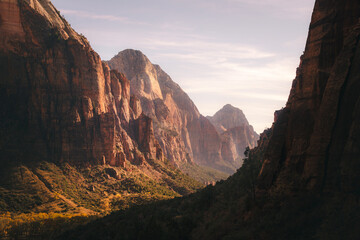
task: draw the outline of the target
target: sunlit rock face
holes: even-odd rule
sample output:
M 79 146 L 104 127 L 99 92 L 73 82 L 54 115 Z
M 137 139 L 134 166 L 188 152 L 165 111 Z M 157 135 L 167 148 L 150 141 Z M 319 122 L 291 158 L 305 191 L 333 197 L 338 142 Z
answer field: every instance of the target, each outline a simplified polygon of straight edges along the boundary
M 185 93 L 181 89 L 178 85 L 174 83 L 166 73 L 162 71 L 160 67 L 152 64 L 145 55 L 139 51 L 131 50 L 126 50 L 121 52 L 111 60 L 108 63 L 111 68 L 123 73 L 130 81 L 130 90 L 134 100 L 133 102 L 137 104 L 137 108 L 141 108 L 145 115 L 149 116 L 154 121 L 155 135 L 159 142 L 163 150 L 166 157 L 178 165 L 187 162 L 193 162 L 191 144 L 189 134 L 187 130 L 187 124 L 189 119 L 198 119 L 200 115 L 195 106 Z
M 359 39 L 360 29 L 359 21 L 360 13 L 360 2 L 348 0 L 340 1 L 317 0 L 315 6 L 305 50 L 285 108 L 276 114 L 276 120 L 273 127 L 273 132 L 260 176 L 259 189 L 267 189 L 271 187 L 286 188 L 290 190 L 297 189 L 306 189 L 320 191 L 356 191 L 360 186 L 360 114 L 360 80 L 360 51 Z
M 2 164 L 19 161 L 48 160 L 85 165 L 94 164 L 109 164 L 115 166 L 125 167 L 125 161 L 135 161 L 134 152 L 139 152 L 137 140 L 141 141 L 141 147 L 150 145 L 136 155 L 140 157 L 163 158 L 161 151 L 156 149 L 157 143 L 153 135 L 152 124 L 129 124 L 141 116 L 141 108 L 134 98 L 131 102 L 130 93 L 130 83 L 123 74 L 110 69 L 91 48 L 86 38 L 76 33 L 48 0 L 19 1 L 7 0 L 0 0 L 0 115 L 1 119 L 0 128 L 0 148 L 2 153 L 1 160 Z M 147 134 L 135 139 L 134 132 Z M 152 142 L 146 143 L 148 139 Z
M 228 144 L 230 149 L 234 141 L 227 142 L 223 141 L 221 137 L 209 120 L 201 115 L 192 101 L 184 91 L 157 65 L 152 64 L 146 56 L 139 51 L 127 49 L 121 52 L 110 60 L 108 63 L 111 68 L 123 73 L 130 80 L 131 92 L 140 101 L 143 112 L 154 120 L 154 133 L 162 148 L 165 156 L 176 164 L 180 165 L 187 162 L 195 162 L 201 165 L 209 166 L 232 174 L 240 164 L 235 163 L 233 158 L 223 159 L 222 152 L 222 148 L 227 148 L 224 145 Z M 233 115 L 234 126 L 241 126 L 237 123 L 243 121 L 244 116 Z

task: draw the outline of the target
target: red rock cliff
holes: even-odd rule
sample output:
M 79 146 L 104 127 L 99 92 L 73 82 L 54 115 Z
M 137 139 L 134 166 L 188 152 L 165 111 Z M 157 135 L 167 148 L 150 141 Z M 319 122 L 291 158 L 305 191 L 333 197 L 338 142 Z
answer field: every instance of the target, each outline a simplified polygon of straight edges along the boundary
M 135 105 L 130 109 L 130 84 L 124 75 L 110 69 L 91 48 L 86 38 L 77 34 L 63 18 L 49 1 L 41 0 L 0 0 L 0 110 L 0 134 L 1 164 L 19 161 L 48 160 L 78 164 L 89 164 L 108 163 L 112 165 L 124 166 L 125 160 L 134 160 L 133 152 L 137 149 L 138 143 L 131 137 L 140 125 L 131 130 L 129 122 L 139 116 L 138 109 L 134 113 Z

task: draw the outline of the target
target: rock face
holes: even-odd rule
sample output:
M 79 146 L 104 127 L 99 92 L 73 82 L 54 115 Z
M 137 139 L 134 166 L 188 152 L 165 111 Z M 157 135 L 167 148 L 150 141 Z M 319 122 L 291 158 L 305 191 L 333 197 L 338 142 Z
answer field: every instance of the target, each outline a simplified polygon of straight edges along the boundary
M 135 140 L 138 142 L 140 150 L 145 153 L 148 154 L 148 158 L 159 159 L 163 160 L 162 150 L 153 133 L 153 126 L 152 119 L 141 113 L 140 117 L 135 120 L 134 119 L 134 124 Z
M 259 178 L 259 189 L 267 189 L 271 187 L 286 187 L 290 191 L 294 189 L 306 189 L 316 191 L 343 191 L 347 192 L 358 191 L 360 184 L 360 85 L 359 77 L 360 53 L 360 27 L 359 23 L 360 11 L 360 2 L 351 0 L 337 1 L 317 0 L 315 6 L 310 27 L 306 48 L 297 72 L 286 107 L 276 114 L 276 121 L 273 127 L 273 135 L 270 140 L 269 146 Z
M 124 75 L 110 69 L 91 48 L 85 37 L 78 35 L 62 17 L 48 0 L 0 0 L 0 70 L 1 74 L 0 85 L 0 134 L 1 164 L 39 160 L 50 160 L 56 162 L 66 162 L 78 165 L 107 164 L 125 168 L 125 162 L 137 161 L 137 158 L 164 158 L 153 135 L 152 122 L 141 117 L 141 108 L 135 99 L 130 98 L 130 83 Z M 129 124 L 135 121 L 139 124 Z
M 215 128 L 208 119 L 202 116 L 192 101 L 184 91 L 158 66 L 152 64 L 146 56 L 139 51 L 129 49 L 121 52 L 108 62 L 109 66 L 113 69 L 123 73 L 130 81 L 130 91 L 134 98 L 139 100 L 142 109 L 145 115 L 149 116 L 154 121 L 154 133 L 166 157 L 179 166 L 187 162 L 195 162 L 201 165 L 209 166 L 216 169 L 230 173 L 235 171 L 238 165 L 235 165 L 231 162 L 224 161 L 221 153 L 223 144 L 220 137 Z M 141 108 L 138 104 L 136 108 Z
M 242 165 L 242 161 L 246 147 L 254 148 L 256 144 L 259 137 L 251 125 L 249 125 L 248 121 L 243 113 L 240 109 L 234 107 L 228 104 L 212 116 L 206 116 L 216 128 L 220 135 L 222 144 L 221 151 L 222 158 L 227 162 L 232 163 L 237 169 Z

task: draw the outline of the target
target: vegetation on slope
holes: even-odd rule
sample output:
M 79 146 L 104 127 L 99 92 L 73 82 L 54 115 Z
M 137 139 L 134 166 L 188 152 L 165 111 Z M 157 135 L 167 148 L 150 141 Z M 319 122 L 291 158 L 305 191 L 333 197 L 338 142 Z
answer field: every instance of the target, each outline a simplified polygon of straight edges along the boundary
M 233 226 L 233 216 L 240 212 L 245 211 L 255 204 L 254 195 L 256 181 L 256 177 L 260 169 L 262 157 L 267 144 L 262 144 L 261 146 L 247 153 L 249 157 L 244 160 L 244 165 L 232 176 L 225 181 L 220 181 L 214 186 L 210 185 L 196 193 L 182 198 L 177 198 L 167 201 L 161 201 L 152 203 L 148 205 L 138 206 L 114 213 L 102 219 L 97 220 L 83 227 L 77 229 L 62 236 L 63 239 L 86 239 L 90 238 L 95 239 L 189 239 L 219 239 L 219 233 L 227 230 Z M 268 130 L 264 135 L 270 135 L 272 131 Z M 206 237 L 202 236 L 203 233 L 208 233 Z
M 115 210 L 123 210 L 136 205 L 148 204 L 154 201 L 164 200 L 189 194 L 203 187 L 203 185 L 182 173 L 168 162 L 162 162 L 150 159 L 147 172 L 139 166 L 129 165 L 126 169 L 107 166 L 75 167 L 68 164 L 56 164 L 48 162 L 30 163 L 10 167 L 2 168 L 0 178 L 0 238 L 18 239 L 20 236 L 24 238 L 47 239 L 52 238 L 62 231 L 87 222 L 92 219 L 106 215 Z
M 215 169 L 204 166 L 200 166 L 196 164 L 186 163 L 179 167 L 183 173 L 184 173 L 190 176 L 198 181 L 206 184 L 206 185 L 215 183 L 216 182 L 222 180 L 224 180 L 229 177 L 229 174 L 219 171 Z

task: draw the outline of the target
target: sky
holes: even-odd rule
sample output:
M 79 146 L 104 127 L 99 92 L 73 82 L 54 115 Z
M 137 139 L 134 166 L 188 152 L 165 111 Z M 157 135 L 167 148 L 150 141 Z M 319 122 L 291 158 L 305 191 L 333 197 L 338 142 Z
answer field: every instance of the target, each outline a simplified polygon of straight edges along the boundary
M 85 35 L 94 49 L 101 56 L 102 60 L 109 60 L 119 52 L 125 49 L 134 49 L 142 51 L 154 64 L 158 64 L 188 94 L 203 115 L 212 115 L 227 103 L 243 110 L 248 120 L 258 133 L 271 126 L 274 111 L 285 106 L 301 55 L 304 51 L 312 11 L 315 0 L 150 0 L 107 0 L 103 1 L 93 0 L 52 0 L 53 3 L 76 31 Z

